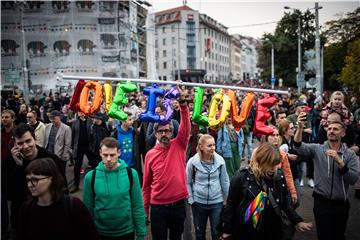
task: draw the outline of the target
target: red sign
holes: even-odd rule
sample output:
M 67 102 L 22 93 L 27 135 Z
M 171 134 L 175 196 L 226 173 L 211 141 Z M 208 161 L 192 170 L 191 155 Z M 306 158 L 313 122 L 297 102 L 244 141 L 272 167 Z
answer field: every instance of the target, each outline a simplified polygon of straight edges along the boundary
M 192 21 L 193 19 L 194 21 L 194 15 L 192 14 L 187 14 L 187 19 Z

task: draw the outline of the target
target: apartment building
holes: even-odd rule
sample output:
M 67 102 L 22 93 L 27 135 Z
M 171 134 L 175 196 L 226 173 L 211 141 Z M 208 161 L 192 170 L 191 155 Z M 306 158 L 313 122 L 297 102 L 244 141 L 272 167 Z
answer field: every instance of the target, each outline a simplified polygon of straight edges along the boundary
M 230 36 L 227 32 L 227 28 L 223 25 L 205 14 L 202 14 L 185 5 L 182 6 L 158 12 L 155 14 L 156 34 L 155 40 L 156 56 L 156 66 L 159 78 L 162 80 L 172 80 L 180 78 L 185 81 L 202 82 L 205 80 L 211 82 L 230 81 Z

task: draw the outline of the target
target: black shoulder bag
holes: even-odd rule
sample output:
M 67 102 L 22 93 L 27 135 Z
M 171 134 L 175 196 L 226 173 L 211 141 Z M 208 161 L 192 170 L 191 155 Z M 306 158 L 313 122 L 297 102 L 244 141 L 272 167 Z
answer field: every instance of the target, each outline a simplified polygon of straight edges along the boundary
M 288 240 L 292 239 L 295 233 L 295 227 L 288 217 L 287 215 L 281 208 L 275 199 L 272 193 L 268 188 L 265 182 L 263 180 L 262 183 L 264 189 L 267 193 L 269 198 L 270 203 L 272 206 L 276 214 L 280 217 L 281 221 L 281 233 L 282 237 L 281 240 Z

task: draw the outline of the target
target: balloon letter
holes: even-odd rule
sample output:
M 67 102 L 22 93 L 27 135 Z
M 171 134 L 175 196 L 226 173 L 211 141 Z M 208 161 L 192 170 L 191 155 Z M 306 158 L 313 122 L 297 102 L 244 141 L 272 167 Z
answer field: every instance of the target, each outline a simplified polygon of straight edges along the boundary
M 207 116 L 201 114 L 201 113 L 203 102 L 204 89 L 200 87 L 195 87 L 194 106 L 192 117 L 193 122 L 194 122 L 200 126 L 208 126 L 208 120 Z
M 253 93 L 249 92 L 246 96 L 242 104 L 242 106 L 240 114 L 238 115 L 237 103 L 235 94 L 232 90 L 228 90 L 227 95 L 230 97 L 231 101 L 231 112 L 230 112 L 232 123 L 236 131 L 240 131 L 240 129 L 244 127 L 246 119 L 247 119 L 252 106 L 255 97 Z
M 173 107 L 171 101 L 171 99 L 175 99 L 178 98 L 179 94 L 180 94 L 177 88 L 178 87 L 174 87 L 165 93 L 163 101 L 163 104 L 166 109 L 166 115 L 164 116 L 161 115 L 160 118 L 160 122 L 165 124 L 169 122 L 173 114 Z
M 230 97 L 225 94 L 221 93 L 223 92 L 217 92 L 213 97 L 210 103 L 209 110 L 209 127 L 214 130 L 218 130 L 218 129 L 222 128 L 229 113 L 231 105 L 231 101 Z M 219 118 L 217 119 L 216 120 L 216 115 L 218 108 L 218 106 L 221 101 L 223 102 Z
M 104 85 L 105 100 L 105 104 L 106 112 L 108 113 L 110 109 L 112 102 L 113 98 L 112 93 L 112 84 L 108 82 L 107 81 Z
M 82 90 L 83 89 L 85 85 L 85 81 L 83 80 L 79 80 L 77 84 L 74 92 L 69 104 L 71 110 L 73 110 L 75 112 L 79 111 L 80 109 L 79 103 L 80 97 Z
M 109 117 L 117 119 L 121 121 L 126 121 L 128 117 L 128 116 L 121 108 L 121 106 L 125 105 L 128 103 L 128 99 L 125 94 L 131 92 L 133 92 L 137 90 L 137 86 L 135 84 L 131 83 L 118 83 L 117 86 L 114 98 L 109 110 L 108 115 Z
M 157 95 L 158 96 L 163 96 L 165 91 L 164 89 L 157 88 L 155 83 L 154 85 L 150 87 L 146 87 L 143 92 L 144 94 L 148 96 L 148 102 L 146 112 L 140 114 L 139 119 L 144 122 L 159 122 L 160 120 L 160 116 L 157 114 L 155 114 L 156 102 Z
M 267 97 L 260 99 L 257 101 L 257 105 L 255 123 L 253 131 L 254 135 L 269 135 L 273 133 L 273 128 L 266 126 L 266 122 L 271 116 L 271 115 L 267 110 L 267 109 L 275 104 L 277 100 L 277 98 L 273 96 L 269 97 Z
M 90 81 L 85 84 L 85 85 L 81 93 L 80 98 L 80 110 L 87 115 L 90 115 L 96 113 L 99 109 L 101 105 L 102 99 L 102 87 L 100 83 L 95 81 Z M 91 89 L 95 91 L 94 97 L 93 97 L 91 105 L 88 104 L 89 93 Z

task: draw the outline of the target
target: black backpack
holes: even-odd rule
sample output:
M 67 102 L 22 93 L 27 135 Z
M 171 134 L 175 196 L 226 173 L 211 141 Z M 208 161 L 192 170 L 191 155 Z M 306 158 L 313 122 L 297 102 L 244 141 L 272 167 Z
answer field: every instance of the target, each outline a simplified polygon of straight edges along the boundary
M 131 168 L 127 167 L 126 168 L 128 177 L 130 185 L 129 192 L 130 197 L 131 195 L 131 191 L 133 183 L 133 177 Z M 95 197 L 95 192 L 94 185 L 95 183 L 96 169 L 94 169 L 92 175 L 91 183 L 91 187 L 93 195 L 94 199 Z

